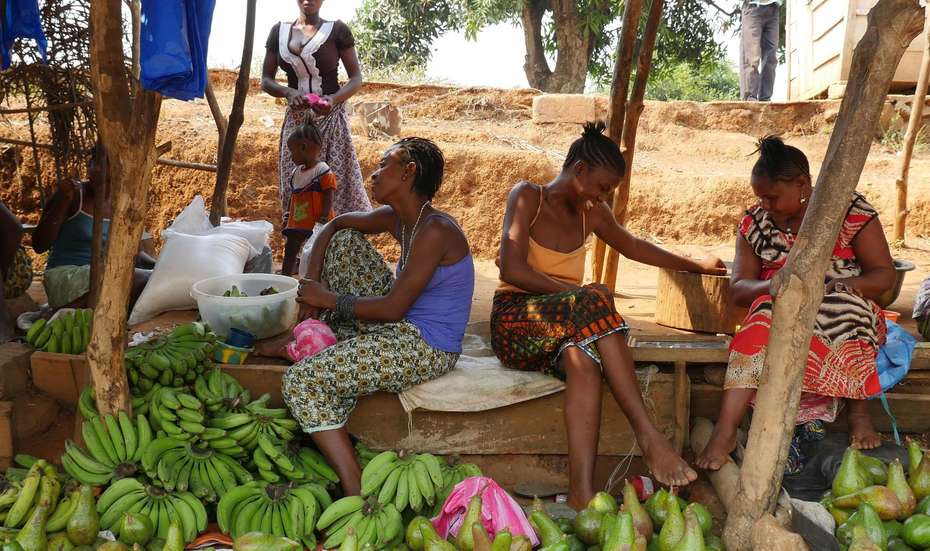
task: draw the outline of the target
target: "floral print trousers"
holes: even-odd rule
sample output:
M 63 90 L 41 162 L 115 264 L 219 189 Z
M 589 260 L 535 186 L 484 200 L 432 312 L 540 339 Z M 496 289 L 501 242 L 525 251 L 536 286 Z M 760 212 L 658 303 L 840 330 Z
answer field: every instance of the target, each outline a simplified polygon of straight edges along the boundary
M 345 425 L 360 396 L 380 391 L 398 393 L 410 387 L 439 377 L 453 368 L 459 355 L 435 349 L 424 341 L 417 327 L 406 321 L 391 323 L 364 322 L 336 323 L 328 311 L 322 319 L 330 324 L 338 339 L 337 343 L 314 356 L 303 359 L 289 368 L 282 381 L 284 400 L 306 433 L 310 433 L 341 428 Z M 360 296 L 384 296 L 390 291 L 393 281 L 392 272 L 376 249 L 357 231 L 341 230 L 334 235 L 327 250 L 324 262 L 323 279 L 334 293 Z

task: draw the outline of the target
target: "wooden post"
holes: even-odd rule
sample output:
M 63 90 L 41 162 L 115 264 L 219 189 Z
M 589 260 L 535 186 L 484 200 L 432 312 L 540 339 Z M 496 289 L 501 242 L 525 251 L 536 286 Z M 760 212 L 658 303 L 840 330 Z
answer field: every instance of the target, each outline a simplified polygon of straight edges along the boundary
M 132 32 L 132 46 L 131 69 L 133 78 L 137 81 L 140 79 L 141 71 L 141 0 L 129 0 L 131 18 Z
M 623 151 L 626 163 L 626 170 L 614 197 L 613 204 L 613 214 L 620 225 L 625 223 L 629 198 L 633 161 L 638 123 L 644 107 L 644 94 L 650 72 L 655 43 L 664 5 L 664 0 L 653 0 L 651 6 L 642 41 L 633 92 L 626 109 L 626 117 L 623 127 Z M 611 247 L 608 251 L 603 282 L 611 291 L 615 290 L 619 259 L 619 253 Z
M 850 77 L 821 170 L 797 239 L 784 266 L 772 280 L 773 309 L 770 335 L 740 479 L 736 500 L 728 515 L 724 533 L 726 548 L 732 551 L 751 550 L 751 535 L 754 523 L 775 508 L 789 445 L 793 434 L 814 320 L 823 296 L 823 279 L 834 244 L 870 149 L 873 134 L 893 75 L 907 46 L 920 31 L 923 23 L 923 11 L 916 0 L 880 0 L 868 15 L 868 26 L 853 55 Z
M 217 158 L 221 156 L 224 146 L 224 142 L 228 126 L 228 122 L 222 111 L 217 99 L 210 80 L 208 78 L 206 86 L 205 95 L 217 128 L 218 134 L 218 144 L 217 149 L 218 153 Z
M 904 148 L 900 158 L 899 175 L 895 182 L 897 198 L 893 240 L 904 245 L 906 232 L 908 181 L 910 164 L 916 140 L 922 125 L 922 117 L 930 72 L 930 3 L 925 7 L 926 15 L 923 32 L 925 39 L 922 61 L 911 109 L 908 125 L 904 139 Z
M 674 440 L 673 444 L 677 452 L 681 454 L 689 439 L 690 395 L 691 395 L 690 382 L 687 371 L 687 364 L 683 361 L 676 361 L 674 365 L 674 387 L 675 427 Z
M 95 389 L 98 410 L 105 414 L 130 409 L 129 390 L 122 358 L 126 341 L 127 309 L 134 271 L 134 260 L 141 237 L 153 162 L 154 141 L 161 104 L 161 95 L 133 85 L 128 77 L 123 58 L 121 0 L 95 0 L 91 6 L 91 71 L 99 135 L 107 152 L 112 185 L 113 207 L 103 278 L 109 284 L 102 286 L 94 314 L 92 337 L 87 351 L 87 359 Z
M 226 194 L 236 142 L 238 132 L 243 122 L 244 103 L 248 92 L 255 24 L 256 0 L 248 0 L 247 7 L 246 29 L 241 62 L 231 111 L 223 139 L 223 146 L 218 163 L 216 183 L 211 203 L 210 221 L 214 226 L 218 226 L 222 217 L 226 214 Z
M 608 135 L 619 144 L 621 142 L 629 89 L 629 82 L 631 74 L 635 41 L 638 34 L 642 8 L 642 0 L 627 0 L 624 10 L 620 39 L 618 43 L 617 58 L 615 65 L 610 95 L 610 111 Z M 606 249 L 606 244 L 599 237 L 595 243 L 593 262 L 593 279 L 598 282 L 603 282 L 603 271 Z

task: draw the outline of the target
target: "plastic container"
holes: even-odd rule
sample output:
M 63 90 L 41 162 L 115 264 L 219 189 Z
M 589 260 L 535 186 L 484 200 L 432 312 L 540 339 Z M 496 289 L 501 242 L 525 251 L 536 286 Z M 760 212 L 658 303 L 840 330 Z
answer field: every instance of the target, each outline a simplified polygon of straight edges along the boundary
M 219 363 L 226 364 L 240 365 L 245 363 L 249 356 L 254 351 L 254 347 L 236 347 L 222 342 L 218 342 L 214 350 L 214 360 Z
M 292 277 L 270 274 L 236 274 L 210 278 L 199 281 L 192 286 L 191 295 L 197 303 L 201 318 L 209 324 L 216 334 L 224 340 L 228 337 L 232 327 L 253 334 L 257 340 L 274 336 L 289 330 L 296 323 L 298 315 L 298 305 L 296 301 L 298 281 Z M 247 296 L 243 297 L 226 297 L 222 295 L 234 285 Z M 269 287 L 275 287 L 279 292 L 272 295 L 260 296 L 260 292 Z

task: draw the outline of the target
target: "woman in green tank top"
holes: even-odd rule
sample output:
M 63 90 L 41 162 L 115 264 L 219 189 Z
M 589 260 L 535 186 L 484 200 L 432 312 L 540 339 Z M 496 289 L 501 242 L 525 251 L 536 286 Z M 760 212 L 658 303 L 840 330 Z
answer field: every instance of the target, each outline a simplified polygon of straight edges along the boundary
M 110 183 L 107 174 L 106 156 L 98 145 L 94 150 L 88 165 L 88 181 L 62 180 L 46 204 L 41 219 L 34 232 L 32 241 L 34 250 L 39 253 L 49 252 L 44 279 L 44 285 L 50 306 L 54 309 L 65 307 L 86 307 L 90 286 L 90 267 L 92 256 L 92 241 L 94 218 L 99 215 L 102 219 L 102 246 L 106 246 L 109 228 L 110 204 Z M 134 277 L 130 308 L 143 289 L 148 278 L 149 271 L 137 268 Z M 154 264 L 154 260 L 140 251 L 136 264 L 151 268 Z M 95 200 L 98 193 L 103 193 L 102 212 L 96 212 Z

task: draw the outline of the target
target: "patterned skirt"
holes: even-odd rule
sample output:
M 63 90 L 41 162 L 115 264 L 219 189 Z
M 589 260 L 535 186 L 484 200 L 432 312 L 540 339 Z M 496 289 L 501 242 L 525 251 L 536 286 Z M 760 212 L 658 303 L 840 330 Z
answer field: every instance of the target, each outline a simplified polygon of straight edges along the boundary
M 880 308 L 873 302 L 850 293 L 840 292 L 826 295 L 816 317 L 814 332 L 811 340 L 803 382 L 801 403 L 797 423 L 800 424 L 815 420 L 833 421 L 839 409 L 839 398 L 866 399 L 879 393 L 880 385 L 876 367 L 877 348 L 885 342 L 886 326 Z M 755 301 L 741 327 L 733 338 L 724 388 L 757 388 L 761 379 L 771 325 L 772 297 L 766 294 Z
M 285 223 L 291 195 L 290 178 L 295 166 L 286 142 L 289 135 L 310 117 L 316 123 L 322 134 L 324 143 L 320 156 L 321 160 L 327 163 L 337 178 L 337 187 L 334 194 L 333 209 L 335 215 L 359 211 L 370 211 L 372 207 L 364 186 L 360 165 L 352 141 L 348 115 L 344 104 L 340 104 L 328 115 L 324 117 L 319 116 L 311 109 L 297 109 L 287 108 L 280 135 L 279 182 L 279 192 L 282 209 L 282 216 Z
M 460 355 L 432 348 L 421 336 L 419 329 L 409 322 L 385 323 L 365 322 L 337 323 L 328 312 L 323 318 L 335 332 L 339 342 L 316 355 L 302 360 L 288 369 L 282 380 L 282 397 L 306 433 L 337 429 L 345 425 L 359 396 L 381 391 L 398 393 L 412 386 L 437 378 L 451 370 Z M 389 292 L 393 283 L 391 270 L 374 247 L 358 232 L 343 230 L 333 236 L 324 260 L 323 279 L 332 291 L 339 294 L 348 293 L 358 296 L 383 296 Z
M 613 299 L 592 288 L 581 289 L 546 295 L 536 295 L 518 292 L 498 291 L 494 297 L 491 318 L 491 338 L 493 350 L 504 366 L 512 369 L 538 371 L 548 373 L 564 380 L 565 375 L 558 362 L 561 352 L 570 346 L 578 347 L 600 366 L 600 358 L 595 345 L 598 340 L 614 333 L 627 333 L 628 327 L 616 309 Z
M 25 294 L 31 285 L 33 278 L 33 273 L 32 262 L 24 248 L 20 246 L 15 253 L 12 261 L 3 276 L 3 297 L 6 299 L 13 299 Z

